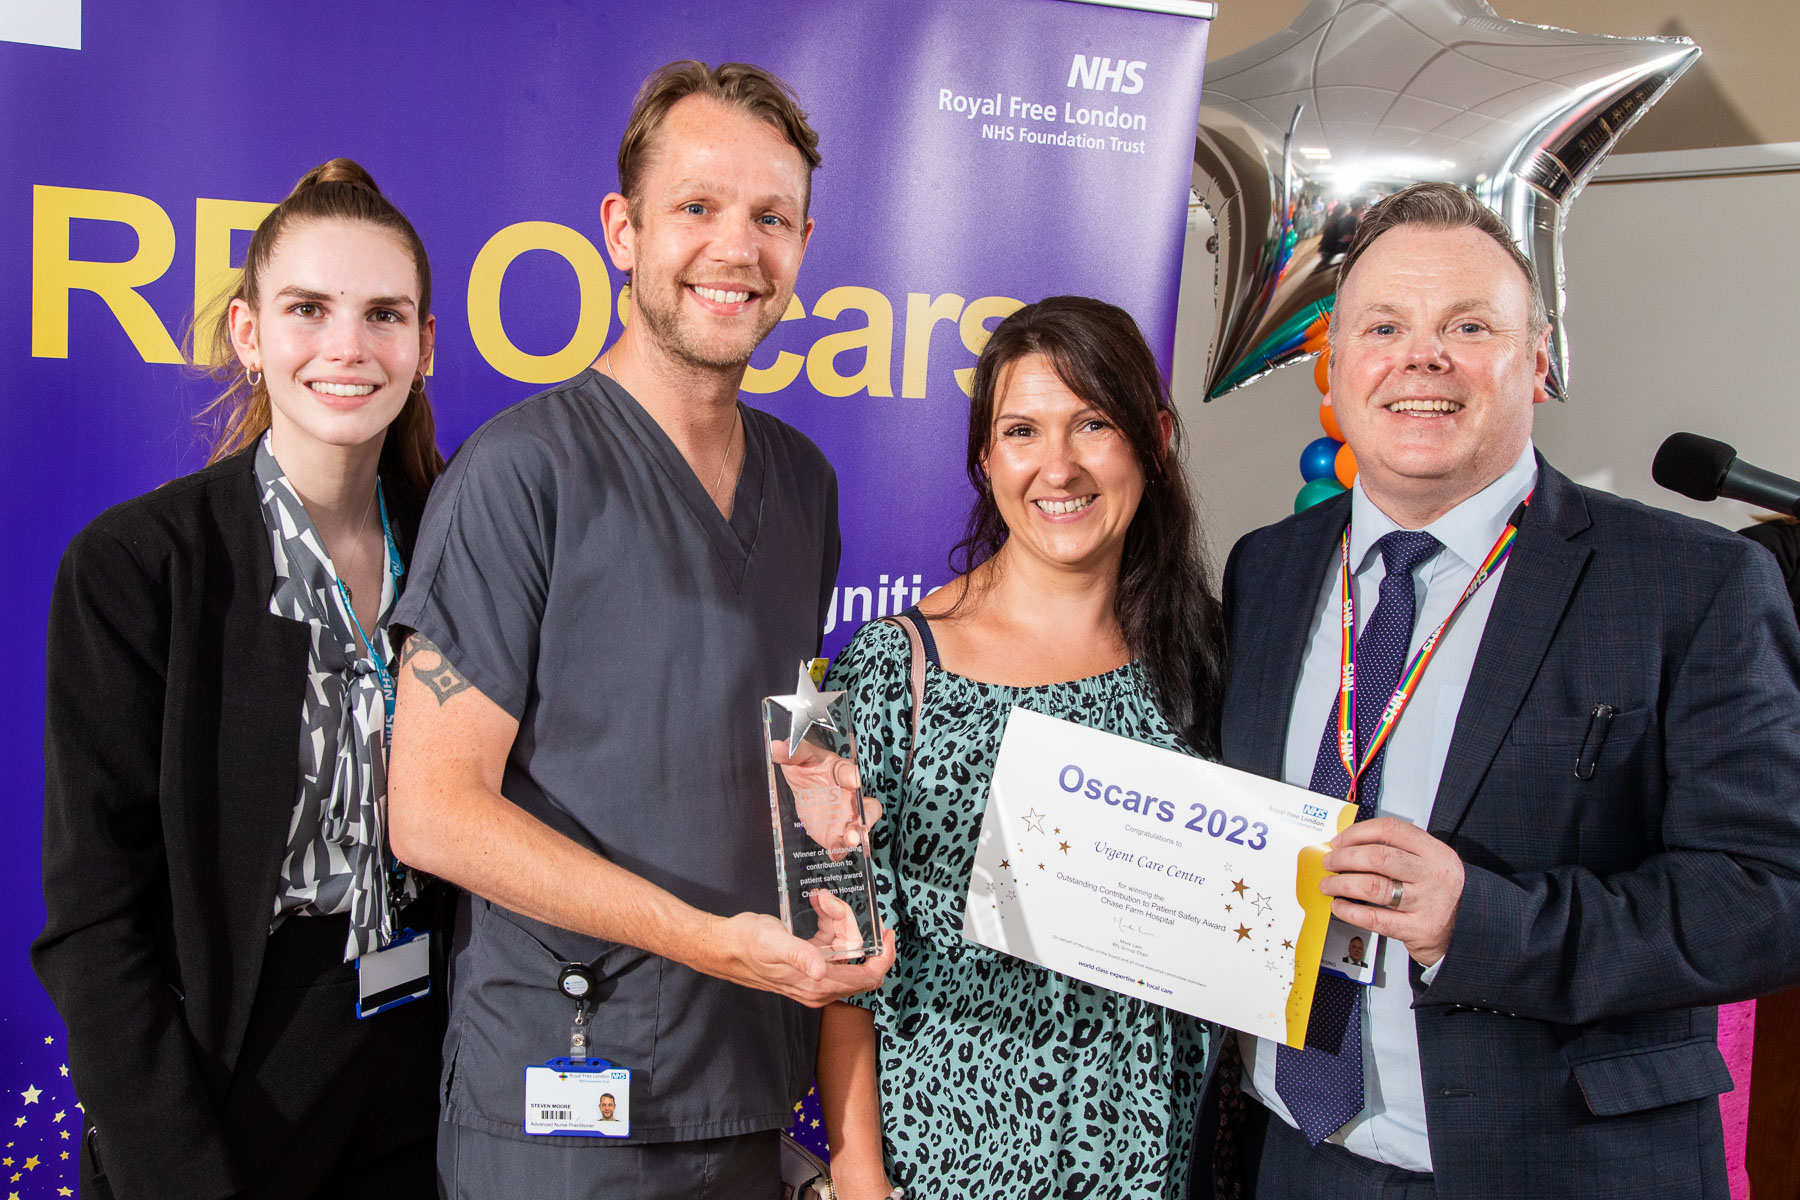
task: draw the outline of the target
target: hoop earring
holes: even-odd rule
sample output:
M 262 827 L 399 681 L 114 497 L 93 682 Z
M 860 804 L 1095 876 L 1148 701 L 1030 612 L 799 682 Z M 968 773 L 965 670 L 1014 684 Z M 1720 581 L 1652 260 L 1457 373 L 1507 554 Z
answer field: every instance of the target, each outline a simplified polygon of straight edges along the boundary
M 260 385 L 263 379 L 263 373 L 259 370 L 252 370 L 247 368 L 245 372 L 245 377 L 247 382 L 252 389 Z
M 424 394 L 423 389 L 424 375 L 419 375 L 413 380 L 409 390 L 409 396 L 418 396 L 422 398 Z

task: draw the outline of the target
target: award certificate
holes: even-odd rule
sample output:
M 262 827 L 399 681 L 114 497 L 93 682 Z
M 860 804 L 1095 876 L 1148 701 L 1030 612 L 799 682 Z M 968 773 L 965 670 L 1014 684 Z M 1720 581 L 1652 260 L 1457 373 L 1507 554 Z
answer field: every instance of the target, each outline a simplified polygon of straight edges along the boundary
M 1297 787 L 1015 707 L 1011 711 L 996 763 L 965 908 L 964 935 L 975 942 L 1085 981 L 1297 1047 L 1303 1045 L 1330 917 L 1329 899 L 1318 892 L 1328 840 L 1355 819 L 1356 807 Z

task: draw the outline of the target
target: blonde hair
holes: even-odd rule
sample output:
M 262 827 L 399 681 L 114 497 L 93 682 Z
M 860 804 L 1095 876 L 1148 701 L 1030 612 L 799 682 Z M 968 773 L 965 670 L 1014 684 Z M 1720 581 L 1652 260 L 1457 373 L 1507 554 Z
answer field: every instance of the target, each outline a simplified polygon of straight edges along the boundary
M 208 465 L 250 447 L 270 426 L 270 401 L 265 382 L 252 383 L 239 363 L 231 340 L 230 301 L 240 300 L 253 309 L 259 307 L 261 275 L 281 237 L 293 226 L 311 221 L 341 220 L 364 223 L 394 234 L 407 247 L 418 273 L 420 322 L 430 315 L 431 275 L 425 248 L 411 223 L 382 193 L 370 174 L 354 160 L 339 157 L 311 169 L 296 184 L 288 197 L 265 217 L 252 236 L 238 282 L 226 296 L 210 329 L 192 329 L 191 340 L 205 339 L 210 348 L 211 376 L 225 388 L 201 413 L 201 419 L 212 426 Z M 422 498 L 445 465 L 435 443 L 435 420 L 421 380 L 414 385 L 382 448 L 383 469 L 398 469 Z
M 690 95 L 705 95 L 773 126 L 799 152 L 805 164 L 808 194 L 802 211 L 809 207 L 811 174 L 821 163 L 817 137 L 791 88 L 774 74 L 754 65 L 726 61 L 713 69 L 696 60 L 677 60 L 657 69 L 641 85 L 622 136 L 617 161 L 620 193 L 626 197 L 634 222 L 637 218 L 637 189 L 641 175 L 654 151 L 654 140 L 673 105 Z

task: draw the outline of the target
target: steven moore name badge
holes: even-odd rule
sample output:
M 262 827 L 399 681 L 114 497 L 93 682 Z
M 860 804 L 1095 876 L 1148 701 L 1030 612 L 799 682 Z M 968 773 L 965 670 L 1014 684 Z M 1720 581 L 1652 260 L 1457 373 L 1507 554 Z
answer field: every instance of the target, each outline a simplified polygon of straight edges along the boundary
M 976 942 L 1085 981 L 1294 1046 L 1302 1046 L 1329 923 L 1329 899 L 1318 892 L 1328 840 L 1354 820 L 1356 807 L 1286 784 L 1016 707 L 1011 710 L 993 776 L 965 909 L 964 935 Z

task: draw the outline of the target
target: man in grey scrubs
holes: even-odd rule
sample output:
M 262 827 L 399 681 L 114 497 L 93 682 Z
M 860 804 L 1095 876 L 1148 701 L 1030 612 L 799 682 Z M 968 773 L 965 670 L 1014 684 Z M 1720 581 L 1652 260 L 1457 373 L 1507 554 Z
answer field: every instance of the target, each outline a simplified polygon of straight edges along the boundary
M 776 1196 L 778 1137 L 811 1080 L 818 1005 L 877 985 L 893 960 L 891 934 L 881 957 L 859 965 L 831 964 L 772 916 L 777 889 L 758 717 L 759 697 L 791 690 L 797 662 L 814 654 L 840 556 L 835 475 L 816 447 L 793 428 L 736 400 L 747 359 L 785 311 L 813 224 L 807 215 L 817 138 L 784 84 L 754 67 L 673 63 L 645 81 L 619 149 L 620 189 L 601 205 L 609 256 L 632 280 L 630 321 L 620 339 L 583 375 L 500 413 L 469 438 L 433 492 L 397 622 L 413 630 L 401 661 L 390 783 L 392 845 L 401 859 L 469 890 L 454 950 L 439 1163 L 446 1196 Z M 587 969 L 586 1052 L 630 1073 L 627 1083 L 604 1082 L 629 1117 L 629 1138 L 546 1136 L 525 1132 L 527 1114 L 594 1113 L 594 1099 L 561 1106 L 570 1078 L 526 1069 L 569 1054 L 579 1006 L 558 979 L 572 963 Z

